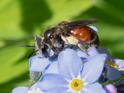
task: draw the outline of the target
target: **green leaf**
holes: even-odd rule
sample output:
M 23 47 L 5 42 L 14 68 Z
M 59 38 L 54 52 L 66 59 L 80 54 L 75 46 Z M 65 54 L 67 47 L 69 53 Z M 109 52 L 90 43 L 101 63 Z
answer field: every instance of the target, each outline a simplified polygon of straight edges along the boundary
M 19 5 L 18 0 L 4 0 L 0 1 L 0 39 L 5 39 L 12 38 L 19 39 L 25 36 L 25 33 L 23 32 L 21 27 L 20 26 L 21 16 L 20 12 L 21 14 L 20 10 L 21 12 Z
M 90 8 L 95 4 L 95 1 L 91 0 L 58 0 L 60 1 L 56 0 L 47 0 L 47 2 L 50 8 L 53 13 L 52 18 L 46 22 L 47 25 L 54 24 L 64 20 L 69 20 L 83 12 L 84 12 Z
M 22 59 L 20 58 L 23 58 L 26 52 L 27 51 L 23 48 L 18 46 L 12 46 L 10 47 L 4 48 L 0 50 L 1 51 L 0 54 L 0 66 L 1 64 L 0 71 L 1 69 L 0 77 L 1 75 L 0 79 L 0 83 L 6 82 L 11 79 L 14 78 L 14 77 L 19 75 L 20 74 L 24 73 L 27 69 L 27 65 L 28 63 L 26 62 L 27 60 L 25 62 L 19 61 L 20 60 Z M 18 61 L 20 62 L 17 64 Z
M 16 80 L 16 76 L 17 77 L 26 72 L 27 70 L 28 72 L 28 63 L 26 61 L 27 61 L 27 60 L 22 63 L 15 66 L 14 65 L 12 66 L 4 66 L 4 69 L 3 67 L 1 74 L 0 72 L 0 76 L 3 76 L 1 77 L 0 77 L 0 81 L 1 79 L 0 83 L 3 83 L 15 78 Z M 13 83 L 14 83 L 14 82 L 13 81 Z M 16 82 L 15 81 L 15 83 L 16 83 Z

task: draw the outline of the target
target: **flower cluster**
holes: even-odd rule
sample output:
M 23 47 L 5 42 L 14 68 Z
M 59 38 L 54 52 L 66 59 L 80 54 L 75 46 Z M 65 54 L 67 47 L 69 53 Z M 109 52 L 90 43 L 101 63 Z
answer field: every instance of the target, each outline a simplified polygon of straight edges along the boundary
M 32 85 L 29 87 L 18 87 L 14 89 L 13 89 L 12 93 L 117 93 L 117 90 L 119 90 L 119 87 L 117 86 L 122 85 L 124 88 L 124 82 L 119 82 L 118 80 L 118 84 L 111 84 L 114 83 L 109 81 L 115 81 L 119 79 L 122 75 L 124 70 L 124 61 L 120 59 L 112 58 L 110 54 L 104 49 L 100 48 L 96 48 L 95 46 L 90 46 L 86 51 L 81 49 L 77 47 L 65 47 L 58 55 L 54 55 L 47 57 L 42 54 L 38 54 L 34 56 L 29 59 L 29 67 Z M 123 92 L 119 92 L 119 93 L 123 93 L 124 92 L 122 89 Z

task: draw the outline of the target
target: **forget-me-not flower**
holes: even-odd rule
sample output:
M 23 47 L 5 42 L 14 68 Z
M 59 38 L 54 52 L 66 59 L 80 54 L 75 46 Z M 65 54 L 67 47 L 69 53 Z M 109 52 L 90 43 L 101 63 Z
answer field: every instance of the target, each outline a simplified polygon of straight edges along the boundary
M 16 87 L 18 88 L 14 88 L 12 91 L 12 93 L 27 93 L 28 91 L 28 87 Z
M 27 93 L 45 93 L 39 89 L 41 88 L 31 88 L 33 89 L 29 89 Z
M 57 64 L 58 66 L 58 58 L 57 57 L 53 60 L 52 58 L 52 61 L 50 57 L 46 57 L 42 55 L 44 54 L 39 54 L 37 55 L 36 55 L 30 58 L 29 61 L 29 68 L 30 72 L 42 72 L 43 74 L 46 73 L 57 73 L 58 71 Z M 88 56 L 86 53 L 78 48 L 74 48 L 74 50 L 75 50 L 77 55 L 83 60 L 85 60 Z
M 97 49 L 94 47 L 90 47 L 87 51 L 88 55 L 92 56 L 98 54 L 105 53 L 107 55 L 106 59 L 106 63 L 105 68 L 107 68 L 106 71 L 107 69 L 106 73 L 107 71 L 106 75 L 108 76 L 106 76 L 109 80 L 113 80 L 118 79 L 123 73 L 124 75 L 124 60 L 113 58 L 111 56 L 106 49 L 99 48 Z
M 37 87 L 35 88 L 29 89 L 31 88 L 25 87 L 18 87 L 14 89 L 13 89 L 12 93 L 45 93 L 41 90 L 39 90 L 41 89 Z
M 38 87 L 46 93 L 105 93 L 105 92 L 101 85 L 97 81 L 101 75 L 101 74 L 103 70 L 104 64 L 106 57 L 106 55 L 104 54 L 98 54 L 87 58 L 88 60 L 89 61 L 84 64 L 83 63 L 79 56 L 77 54 L 73 49 L 69 49 L 67 48 L 58 55 L 58 67 L 59 73 L 53 74 L 45 74 L 41 79 L 41 80 L 36 83 L 32 88 L 34 87 Z

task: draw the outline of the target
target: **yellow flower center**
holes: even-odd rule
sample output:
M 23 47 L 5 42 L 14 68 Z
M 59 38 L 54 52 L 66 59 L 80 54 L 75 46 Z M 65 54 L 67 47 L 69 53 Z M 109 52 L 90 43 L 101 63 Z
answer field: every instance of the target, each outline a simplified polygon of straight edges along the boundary
M 118 70 L 119 69 L 118 65 L 110 61 L 107 61 L 106 64 L 107 64 L 111 67 Z
M 84 86 L 84 82 L 80 79 L 75 79 L 71 81 L 70 86 L 72 90 L 76 91 L 80 91 Z

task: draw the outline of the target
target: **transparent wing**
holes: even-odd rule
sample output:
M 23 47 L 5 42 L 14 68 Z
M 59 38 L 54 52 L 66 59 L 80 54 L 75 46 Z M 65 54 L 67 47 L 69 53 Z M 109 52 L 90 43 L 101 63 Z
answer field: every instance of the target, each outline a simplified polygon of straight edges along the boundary
M 67 24 L 71 27 L 79 26 L 83 26 L 94 23 L 98 20 L 94 19 L 85 19 L 87 20 L 82 20 L 74 21 Z

